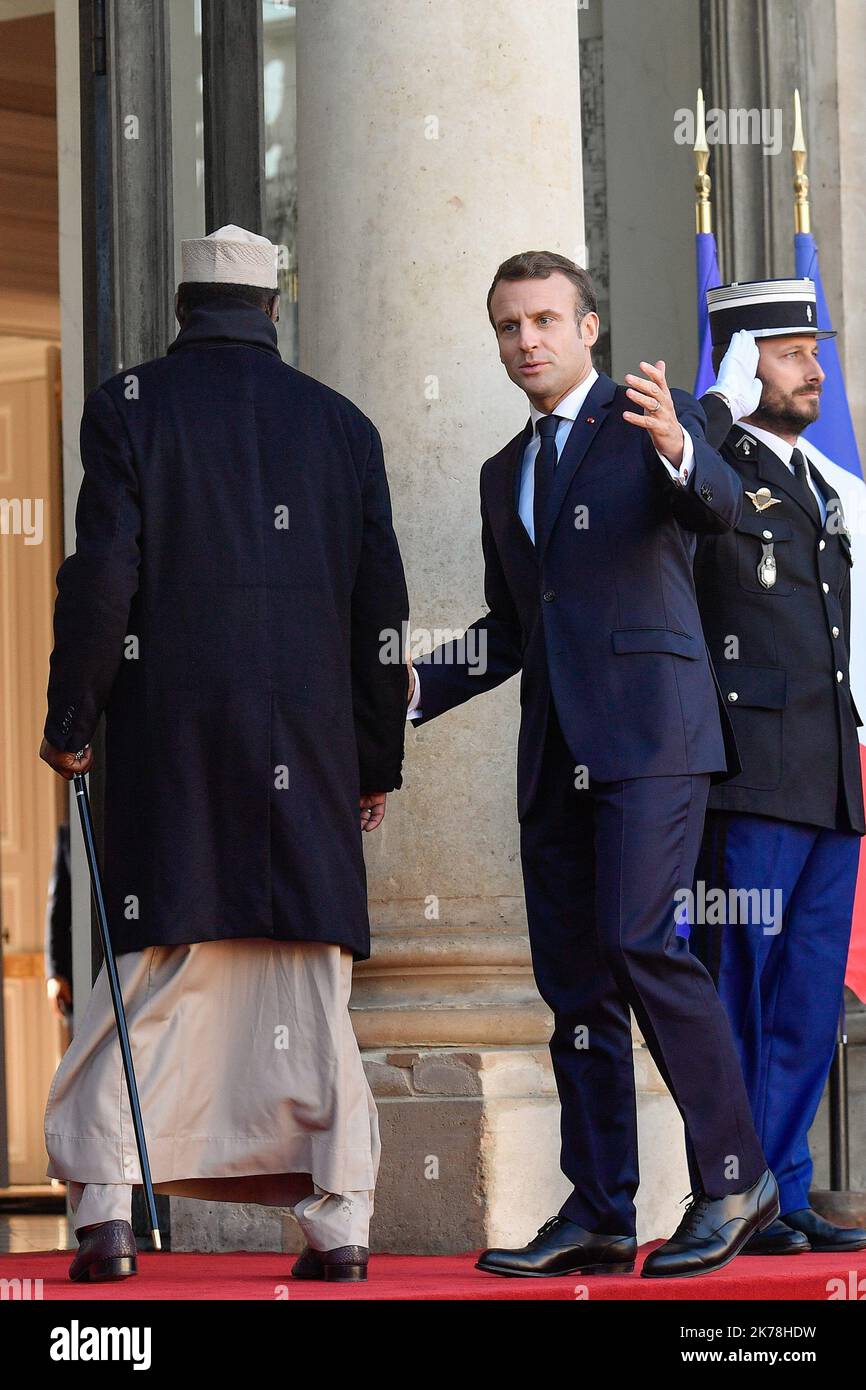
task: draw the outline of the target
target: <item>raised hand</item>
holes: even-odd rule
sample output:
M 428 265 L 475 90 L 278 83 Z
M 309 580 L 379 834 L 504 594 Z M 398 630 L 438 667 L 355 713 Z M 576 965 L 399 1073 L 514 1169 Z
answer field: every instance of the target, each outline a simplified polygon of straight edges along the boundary
M 627 373 L 625 380 L 629 388 L 626 393 L 630 400 L 643 407 L 644 414 L 628 411 L 623 412 L 623 419 L 649 432 L 655 449 L 677 469 L 682 461 L 684 449 L 683 429 L 678 420 L 671 394 L 666 382 L 664 360 L 658 360 L 655 365 L 641 360 L 640 367 L 646 374 L 645 378 Z
M 757 376 L 760 355 L 758 345 L 753 333 L 747 330 L 739 330 L 732 337 L 727 350 L 721 362 L 716 382 L 709 389 L 721 395 L 728 402 L 734 422 L 750 416 L 758 407 L 762 395 L 763 383 Z

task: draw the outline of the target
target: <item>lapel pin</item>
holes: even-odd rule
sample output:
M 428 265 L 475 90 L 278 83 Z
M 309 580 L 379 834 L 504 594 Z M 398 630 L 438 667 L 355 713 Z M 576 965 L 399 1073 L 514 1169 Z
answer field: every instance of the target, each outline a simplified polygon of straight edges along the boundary
M 595 423 L 595 417 L 587 416 L 585 423 L 591 425 Z
M 756 510 L 760 512 L 776 504 L 780 504 L 782 500 L 773 497 L 770 489 L 766 487 L 762 487 L 755 492 L 746 491 L 746 495 L 752 502 Z

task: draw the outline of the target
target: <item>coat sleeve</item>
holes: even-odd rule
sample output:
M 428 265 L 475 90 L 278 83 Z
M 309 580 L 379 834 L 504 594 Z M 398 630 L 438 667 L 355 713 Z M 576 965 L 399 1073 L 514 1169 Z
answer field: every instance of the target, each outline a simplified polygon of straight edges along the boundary
M 351 663 L 353 710 L 362 794 L 390 791 L 401 787 L 408 685 L 408 674 L 403 657 L 409 606 L 404 570 L 394 529 L 381 440 L 378 431 L 371 425 L 371 441 L 362 484 L 363 528 L 361 551 L 351 599 Z
M 644 431 L 644 452 L 648 465 L 654 470 L 660 486 L 666 493 L 672 512 L 683 527 L 694 532 L 722 533 L 735 527 L 741 517 L 743 502 L 742 484 L 736 472 L 706 440 L 707 419 L 702 406 L 694 397 L 684 391 L 672 390 L 672 396 L 679 421 L 691 437 L 694 448 L 694 463 L 687 485 L 677 484 L 661 464 L 648 434 Z
M 520 622 L 505 576 L 484 501 L 484 482 L 482 473 L 481 497 L 482 547 L 485 562 L 484 593 L 489 612 L 472 624 L 463 637 L 441 645 L 432 652 L 414 663 L 423 674 L 419 718 L 413 721 L 418 726 L 477 695 L 494 688 L 512 676 L 521 668 L 523 647 Z
M 104 388 L 98 388 L 85 401 L 80 433 L 80 445 L 84 474 L 76 506 L 76 548 L 58 569 L 54 622 L 54 639 L 48 687 L 48 713 L 44 729 L 46 740 L 61 751 L 78 751 L 91 741 L 122 660 L 131 602 L 139 583 L 141 517 L 138 483 L 127 429 L 114 403 Z
M 727 404 L 718 394 L 712 391 L 708 391 L 700 399 L 700 405 L 703 409 L 706 417 L 706 439 L 713 448 L 718 449 L 724 442 L 733 425 L 733 417 Z

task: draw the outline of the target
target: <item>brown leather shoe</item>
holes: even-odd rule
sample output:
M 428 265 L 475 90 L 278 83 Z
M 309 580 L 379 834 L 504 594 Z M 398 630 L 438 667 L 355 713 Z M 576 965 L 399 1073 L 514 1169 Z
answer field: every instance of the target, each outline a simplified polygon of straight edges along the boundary
M 79 1239 L 79 1248 L 69 1268 L 69 1278 L 74 1281 L 104 1282 L 125 1279 L 137 1273 L 136 1257 L 137 1249 L 130 1222 L 122 1220 L 114 1220 L 80 1228 L 76 1233 Z
M 296 1279 L 321 1280 L 332 1282 L 362 1282 L 367 1280 L 369 1251 L 367 1247 L 355 1246 L 338 1247 L 328 1251 L 318 1251 L 306 1246 L 291 1270 L 291 1276 Z

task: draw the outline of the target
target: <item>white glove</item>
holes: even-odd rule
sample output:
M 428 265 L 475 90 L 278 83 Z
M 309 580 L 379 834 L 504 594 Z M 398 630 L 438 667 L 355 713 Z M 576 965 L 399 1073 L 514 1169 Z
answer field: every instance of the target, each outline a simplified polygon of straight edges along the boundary
M 763 384 L 756 376 L 759 359 L 759 349 L 754 335 L 749 330 L 739 330 L 733 336 L 721 363 L 716 383 L 708 389 L 725 398 L 730 408 L 734 422 L 749 416 L 756 410 L 761 398 Z

